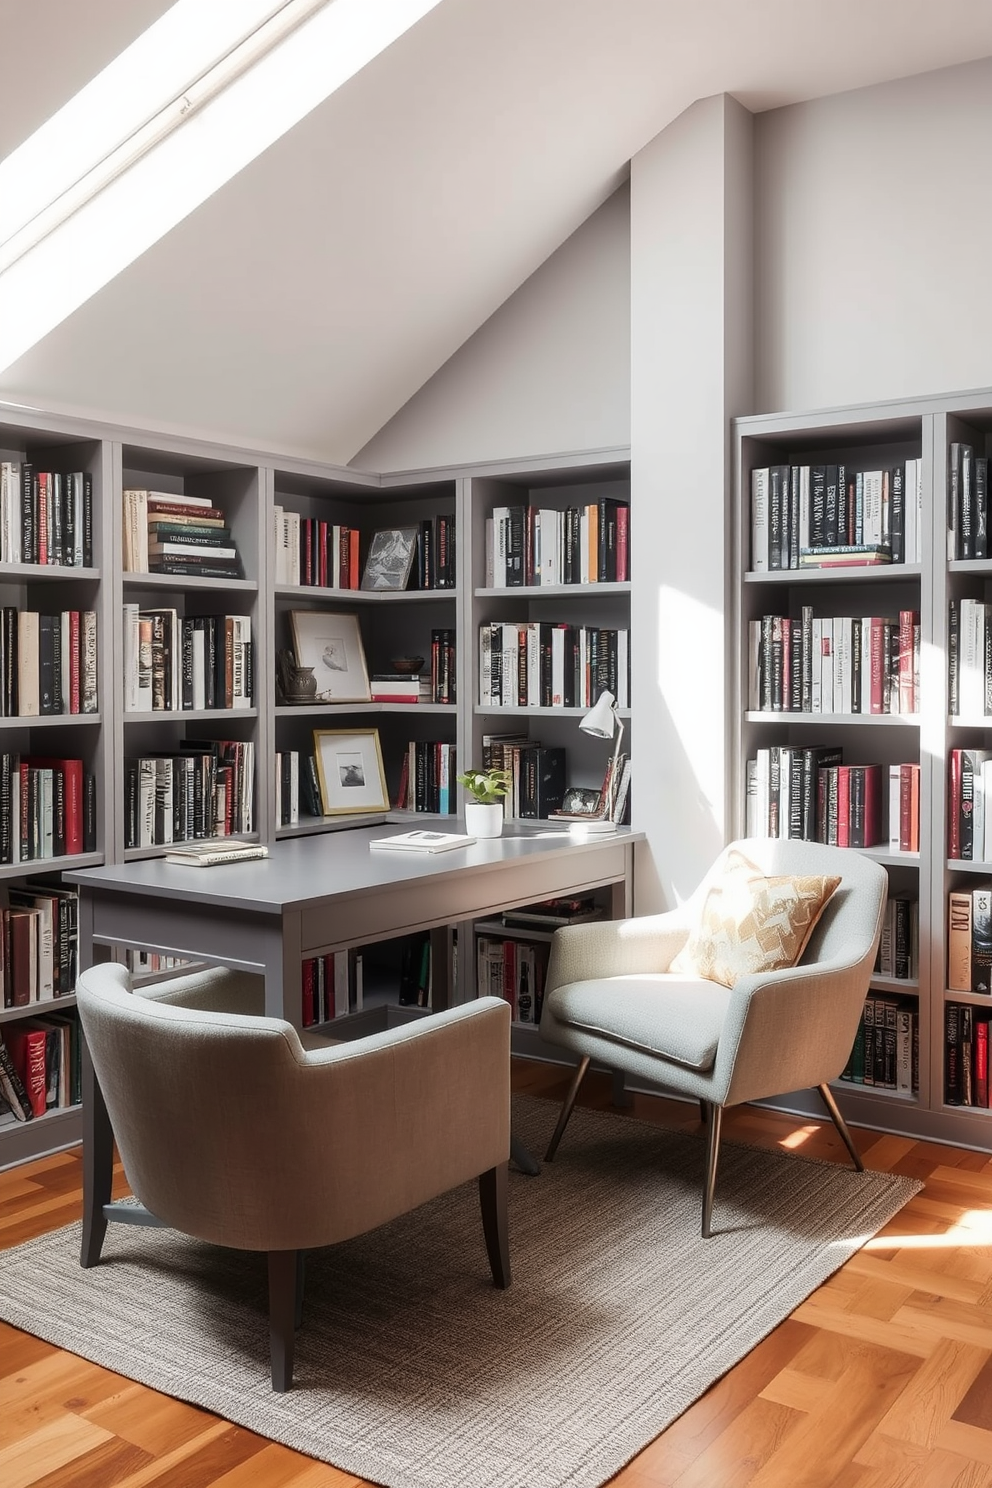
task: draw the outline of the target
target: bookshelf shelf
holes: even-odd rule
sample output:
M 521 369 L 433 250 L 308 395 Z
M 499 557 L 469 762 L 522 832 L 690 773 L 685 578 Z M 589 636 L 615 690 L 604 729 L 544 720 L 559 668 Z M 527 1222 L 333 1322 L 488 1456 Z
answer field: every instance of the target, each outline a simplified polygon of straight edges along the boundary
M 920 564 L 902 564 L 873 567 L 865 566 L 852 566 L 840 568 L 797 569 L 768 572 L 748 572 L 743 575 L 743 582 L 747 585 L 796 585 L 839 584 L 846 585 L 854 583 L 883 584 L 921 578 L 923 570 Z
M 62 1011 L 75 1006 L 76 999 L 74 995 L 68 994 L 58 998 L 46 997 L 33 1002 L 26 1007 L 13 1007 L 0 1009 L 0 1024 L 14 1021 L 27 1015 L 34 1017 L 43 1016 L 49 1013 Z M 59 1114 L 56 1112 L 48 1113 L 48 1115 Z
M 100 726 L 104 720 L 100 713 L 40 715 L 18 715 L 0 718 L 0 731 L 21 731 L 27 729 L 34 730 L 38 728 L 59 728 L 83 726 Z
M 220 725 L 228 721 L 253 720 L 258 717 L 258 708 L 247 708 L 229 709 L 223 708 L 178 710 L 125 711 L 123 715 L 123 726 L 171 723 L 205 722 Z
M 506 598 L 557 599 L 564 598 L 573 599 L 579 595 L 588 596 L 629 595 L 631 587 L 629 581 L 598 581 L 594 583 L 550 585 L 533 585 L 490 587 L 477 587 L 474 592 L 476 598 Z
M 770 712 L 752 710 L 745 713 L 744 720 L 750 724 L 800 724 L 821 727 L 898 727 L 919 729 L 920 724 L 920 714 L 865 714 L 798 712 L 789 710 Z
M 67 580 L 98 582 L 101 578 L 101 569 L 93 567 L 66 565 L 13 563 L 5 562 L 2 566 L 3 580 L 20 579 L 32 583 L 39 581 L 56 581 L 63 582 Z
M 122 581 L 125 589 L 159 589 L 181 593 L 185 591 L 222 591 L 234 593 L 251 594 L 257 593 L 259 586 L 256 580 L 219 577 L 215 578 L 195 575 L 177 575 L 157 573 L 141 573 L 127 572 L 122 575 Z
M 0 880 L 7 881 L 59 872 L 65 869 L 77 869 L 101 865 L 106 859 L 101 851 L 83 854 L 26 860 L 13 864 L 0 865 Z
M 274 590 L 275 595 L 280 598 L 316 601 L 322 604 L 404 605 L 457 599 L 457 591 L 453 588 L 441 588 L 392 591 L 372 591 L 357 589 L 332 589 L 315 586 L 277 585 Z

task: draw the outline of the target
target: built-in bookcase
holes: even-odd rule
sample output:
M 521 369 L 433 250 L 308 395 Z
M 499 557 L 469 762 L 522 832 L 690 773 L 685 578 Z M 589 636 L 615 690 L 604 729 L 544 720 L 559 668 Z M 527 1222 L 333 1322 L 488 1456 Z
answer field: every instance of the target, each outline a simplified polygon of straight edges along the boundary
M 883 802 L 882 842 L 866 851 L 886 865 L 891 896 L 917 899 L 919 929 L 918 974 L 909 980 L 878 974 L 872 978 L 871 997 L 914 1007 L 919 1022 L 918 1088 L 912 1095 L 840 1080 L 835 1088 L 849 1118 L 884 1129 L 931 1136 L 980 1148 L 992 1148 L 992 1111 L 960 1102 L 961 1090 L 948 1087 L 948 1022 L 964 1004 L 973 1008 L 972 1023 L 988 1023 L 992 999 L 987 993 L 948 989 L 949 895 L 992 884 L 992 861 L 949 857 L 953 814 L 961 809 L 951 795 L 953 751 L 992 751 L 992 709 L 950 713 L 950 659 L 952 619 L 962 600 L 992 602 L 992 559 L 960 556 L 962 539 L 948 536 L 962 525 L 961 446 L 979 461 L 992 454 L 992 393 L 813 414 L 740 419 L 736 422 L 734 636 L 738 663 L 734 678 L 734 821 L 742 833 L 748 821 L 748 763 L 762 750 L 830 746 L 843 748 L 845 760 L 889 765 L 905 761 L 919 764 L 919 852 L 900 851 L 889 844 L 888 799 Z M 867 567 L 752 570 L 752 471 L 774 466 L 843 464 L 849 470 L 885 469 L 907 460 L 920 460 L 921 496 L 920 561 Z M 904 611 L 919 613 L 918 714 L 826 714 L 754 708 L 753 621 L 781 614 L 800 624 L 805 609 L 819 616 L 897 616 Z M 964 526 L 978 523 L 977 497 L 969 478 L 964 497 L 973 499 Z M 793 1109 L 806 1108 L 800 1097 L 789 1098 Z
M 484 519 L 498 495 L 558 508 L 629 493 L 629 470 L 623 451 L 609 462 L 580 455 L 529 465 L 385 477 L 64 417 L 0 413 L 0 460 L 58 473 L 86 472 L 90 498 L 93 561 L 85 566 L 0 562 L 0 605 L 47 614 L 84 610 L 96 612 L 98 710 L 64 716 L 0 717 L 1 753 L 80 759 L 96 785 L 93 851 L 66 859 L 0 865 L 0 899 L 6 902 L 7 889 L 43 872 L 57 882 L 59 870 L 162 853 L 163 845 L 127 846 L 127 760 L 174 754 L 183 741 L 232 741 L 253 749 L 253 837 L 270 842 L 285 835 L 345 830 L 363 818 L 311 816 L 290 827 L 278 824 L 275 773 L 277 754 L 312 751 L 314 730 L 378 730 L 391 809 L 412 744 L 444 744 L 460 770 L 478 762 L 482 733 L 511 727 L 568 747 L 570 783 L 592 787 L 600 782 L 611 747 L 577 732 L 583 709 L 498 709 L 488 718 L 478 710 L 477 633 L 482 620 L 517 617 L 602 626 L 629 625 L 629 583 L 488 591 L 485 586 Z M 252 694 L 236 706 L 135 711 L 125 706 L 126 631 L 135 611 L 176 613 L 176 627 L 195 617 L 236 617 L 250 626 Z M 429 667 L 434 635 L 444 632 L 453 646 L 453 701 L 288 704 L 277 697 L 276 651 L 292 646 L 292 610 L 339 612 L 357 621 L 369 674 L 389 672 L 396 657 L 422 656 Z M 287 581 L 276 567 L 276 510 L 358 531 L 358 584 L 375 532 L 410 526 L 455 541 L 441 582 L 396 592 Z M 222 512 L 244 576 L 124 572 L 124 493 L 124 489 L 203 498 Z M 0 1167 L 79 1140 L 81 1126 L 78 1108 L 0 1127 Z M 458 960 L 455 996 L 461 999 L 476 995 L 472 955 Z M 0 1010 L 0 1029 L 49 1010 L 39 1003 Z M 454 962 L 458 928 L 431 941 Z M 54 1012 L 72 1009 L 72 996 L 50 1003 Z M 463 947 L 475 943 L 468 924 L 460 932 Z M 629 708 L 623 750 L 630 750 Z

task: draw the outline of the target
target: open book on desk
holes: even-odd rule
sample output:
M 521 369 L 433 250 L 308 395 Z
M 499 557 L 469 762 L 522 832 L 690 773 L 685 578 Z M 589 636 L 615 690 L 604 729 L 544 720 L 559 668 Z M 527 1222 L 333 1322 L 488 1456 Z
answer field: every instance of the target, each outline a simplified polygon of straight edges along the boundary
M 206 867 L 241 861 L 262 859 L 268 857 L 268 848 L 264 844 L 229 838 L 199 840 L 173 844 L 165 855 L 165 861 L 174 864 Z

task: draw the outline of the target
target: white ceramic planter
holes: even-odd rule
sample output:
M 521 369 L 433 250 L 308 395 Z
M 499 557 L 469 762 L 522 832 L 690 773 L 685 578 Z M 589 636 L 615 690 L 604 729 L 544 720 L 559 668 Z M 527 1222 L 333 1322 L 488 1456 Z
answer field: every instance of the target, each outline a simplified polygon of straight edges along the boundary
M 474 802 L 465 802 L 465 824 L 467 834 L 480 838 L 495 838 L 501 836 L 504 817 L 502 801 L 490 804 Z

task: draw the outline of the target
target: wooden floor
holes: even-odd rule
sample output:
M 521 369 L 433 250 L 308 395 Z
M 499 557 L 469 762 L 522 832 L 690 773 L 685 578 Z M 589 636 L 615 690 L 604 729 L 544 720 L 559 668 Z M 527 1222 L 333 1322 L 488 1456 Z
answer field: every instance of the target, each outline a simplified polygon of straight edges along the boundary
M 992 1488 L 992 1159 L 983 1154 L 862 1131 L 858 1140 L 869 1167 L 921 1177 L 927 1186 L 888 1227 L 613 1480 L 615 1488 L 981 1488 Z M 0 1323 L 0 1486 L 11 1488 L 353 1488 L 362 1481 L 74 1357 Z M 81 1163 L 75 1150 L 0 1174 L 0 1246 L 12 1245 L 80 1216 Z M 840 1161 L 846 1157 L 831 1127 L 745 1107 L 727 1116 L 727 1137 Z M 662 1124 L 696 1126 L 695 1107 L 637 1096 L 633 1114 Z M 535 1095 L 558 1095 L 564 1082 L 559 1071 L 518 1061 L 514 1086 Z M 589 1077 L 584 1103 L 607 1105 L 607 1081 Z

